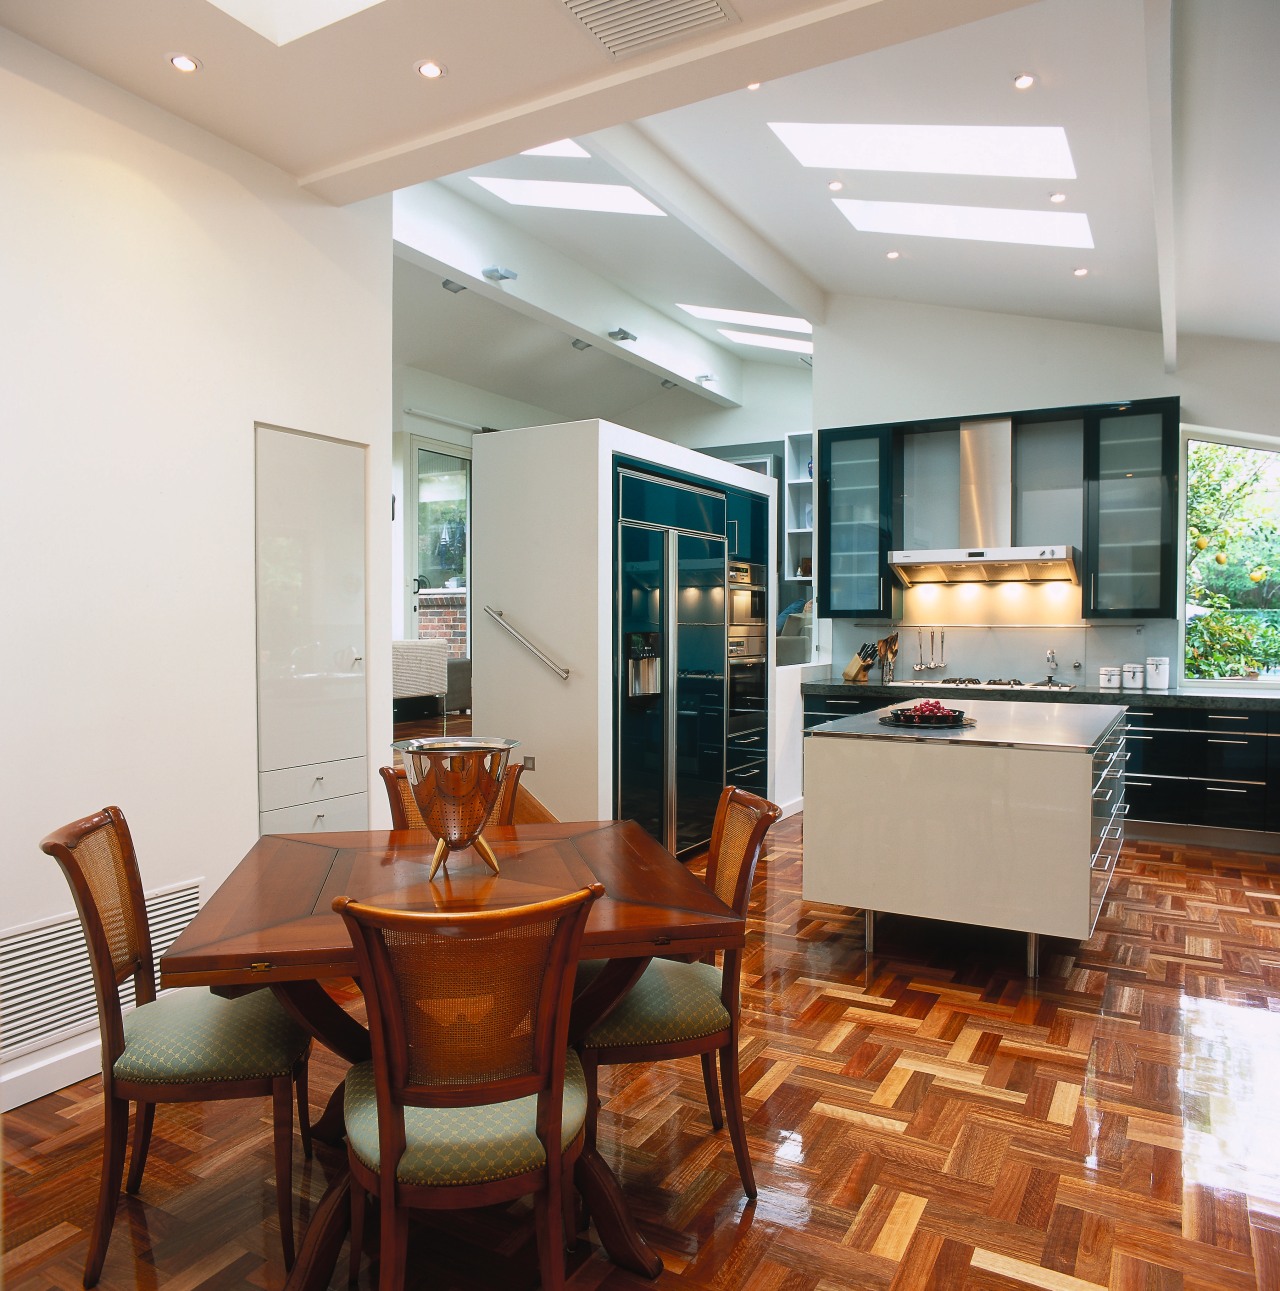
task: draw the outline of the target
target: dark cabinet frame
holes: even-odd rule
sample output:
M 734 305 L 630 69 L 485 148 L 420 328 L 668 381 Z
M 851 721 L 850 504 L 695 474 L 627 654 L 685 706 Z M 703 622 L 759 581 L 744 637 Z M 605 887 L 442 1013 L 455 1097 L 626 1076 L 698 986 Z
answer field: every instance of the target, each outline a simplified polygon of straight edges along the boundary
M 1085 504 L 1082 582 L 1082 617 L 1086 619 L 1176 618 L 1177 582 L 1180 566 L 1175 549 L 1178 499 L 1180 401 L 1176 396 L 1068 410 L 1065 415 L 1082 415 L 1084 424 L 1084 462 Z M 1162 417 L 1161 468 L 1160 566 L 1158 599 L 1153 604 L 1137 604 L 1100 608 L 1097 603 L 1101 515 L 1101 422 L 1105 420 L 1158 414 Z

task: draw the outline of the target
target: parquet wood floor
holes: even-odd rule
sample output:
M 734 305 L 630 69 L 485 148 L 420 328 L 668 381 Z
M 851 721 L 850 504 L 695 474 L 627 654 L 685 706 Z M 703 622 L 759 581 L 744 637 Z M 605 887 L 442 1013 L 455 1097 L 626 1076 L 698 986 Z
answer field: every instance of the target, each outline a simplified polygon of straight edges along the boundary
M 1129 842 L 1095 935 L 1088 943 L 1044 942 L 1040 982 L 1025 980 L 1020 936 L 886 916 L 877 924 L 877 956 L 867 973 L 860 915 L 801 901 L 802 818 L 776 826 L 755 887 L 744 986 L 743 1090 L 760 1197 L 742 1197 L 727 1134 L 709 1131 L 697 1061 L 603 1070 L 601 1141 L 666 1269 L 655 1284 L 611 1267 L 591 1235 L 570 1260 L 574 1290 L 773 1291 L 1238 1291 L 1280 1288 L 1280 1123 L 1269 1091 L 1280 1079 L 1280 860 L 1259 855 Z M 142 1194 L 122 1204 L 101 1286 L 219 1291 L 279 1287 L 283 1277 L 275 1225 L 268 1106 L 249 1103 L 161 1107 Z M 5 1274 L 10 1291 L 78 1287 L 97 1179 L 100 1083 L 93 1079 L 24 1107 L 5 1118 Z M 533 1287 L 537 1279 L 526 1205 L 446 1219 L 414 1234 L 412 1286 L 445 1290 Z M 298 1151 L 294 1177 L 303 1222 L 323 1191 L 332 1157 L 305 1163 Z M 310 1091 L 317 1111 L 342 1073 L 336 1060 L 317 1052 Z M 346 1285 L 345 1251 L 331 1286 Z

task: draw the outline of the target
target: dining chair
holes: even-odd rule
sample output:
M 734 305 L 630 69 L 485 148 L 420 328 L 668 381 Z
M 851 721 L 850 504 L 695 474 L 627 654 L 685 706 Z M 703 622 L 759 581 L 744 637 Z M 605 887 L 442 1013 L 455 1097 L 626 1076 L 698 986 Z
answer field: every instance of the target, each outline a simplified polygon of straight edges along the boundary
M 382 766 L 380 773 L 387 790 L 394 829 L 422 829 L 427 827 L 414 798 L 413 791 L 403 767 Z M 513 763 L 509 761 L 502 772 L 499 791 L 485 825 L 502 826 L 513 824 L 518 784 L 524 769 L 523 762 Z
M 156 1103 L 267 1097 L 272 1099 L 277 1200 L 285 1265 L 292 1268 L 295 1254 L 292 1209 L 292 1097 L 295 1084 L 304 1153 L 311 1155 L 310 1123 L 307 1108 L 307 1078 L 310 1037 L 266 989 L 228 1000 L 193 988 L 157 996 L 150 931 L 135 850 L 125 818 L 117 807 L 111 806 L 49 834 L 39 846 L 59 863 L 71 887 L 90 955 L 100 1026 L 104 1104 L 103 1158 L 99 1196 L 83 1278 L 85 1288 L 95 1286 L 103 1267 L 119 1197 L 128 1131 L 130 1101 L 136 1104 L 127 1192 L 138 1192 L 148 1152 Z M 132 977 L 136 1008 L 122 1010 L 120 986 Z
M 743 1124 L 738 1061 L 739 989 L 742 949 L 725 950 L 722 967 L 716 968 L 713 953 L 695 962 L 654 958 L 620 1003 L 583 1037 L 579 1046 L 590 1099 L 589 1134 L 593 1134 L 598 1112 L 598 1067 L 700 1055 L 706 1094 L 713 1130 L 723 1126 L 713 1058 L 717 1053 L 731 1140 L 744 1191 L 752 1198 L 757 1192 Z M 742 918 L 746 916 L 755 869 L 768 830 L 782 812 L 773 802 L 729 785 L 722 792 L 715 815 L 706 870 L 706 884 Z M 587 964 L 583 971 L 589 975 L 594 965 Z
M 350 932 L 368 1012 L 372 1059 L 351 1067 L 346 1076 L 344 1110 L 352 1184 L 351 1285 L 358 1279 L 367 1193 L 379 1200 L 380 1291 L 398 1291 L 405 1284 L 408 1211 L 480 1207 L 533 1193 L 542 1286 L 550 1291 L 564 1286 L 565 1210 L 572 1166 L 583 1145 L 587 1094 L 581 1063 L 568 1044 L 569 1013 L 578 951 L 589 907 L 605 890 L 595 883 L 565 897 L 496 911 L 426 912 L 385 909 L 340 897 L 332 903 Z

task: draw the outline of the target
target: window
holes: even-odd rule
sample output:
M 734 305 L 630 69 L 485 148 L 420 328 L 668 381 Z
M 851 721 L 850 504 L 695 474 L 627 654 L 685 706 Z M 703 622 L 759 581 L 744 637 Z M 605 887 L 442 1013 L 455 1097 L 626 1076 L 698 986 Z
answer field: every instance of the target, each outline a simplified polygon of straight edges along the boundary
M 416 492 L 416 507 L 405 517 L 416 628 L 410 635 L 448 640 L 450 657 L 465 657 L 469 654 L 470 608 L 468 595 L 470 538 L 471 469 L 470 448 L 415 436 L 411 440 L 411 471 L 409 488 Z
M 1280 445 L 1257 438 L 1189 428 L 1184 429 L 1184 572 L 1183 675 L 1185 680 L 1229 680 L 1253 683 L 1280 683 Z

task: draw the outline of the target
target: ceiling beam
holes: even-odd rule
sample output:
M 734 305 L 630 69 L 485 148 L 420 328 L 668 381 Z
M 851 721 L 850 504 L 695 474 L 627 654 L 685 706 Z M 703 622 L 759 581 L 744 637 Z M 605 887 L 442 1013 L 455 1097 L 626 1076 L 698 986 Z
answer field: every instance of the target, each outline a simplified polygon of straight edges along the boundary
M 604 159 L 663 208 L 813 324 L 825 321 L 827 302 L 826 292 L 753 228 L 674 161 L 638 126 L 625 124 L 589 136 L 589 150 Z
M 767 22 L 733 25 L 703 39 L 682 41 L 651 54 L 609 62 L 599 74 L 541 95 L 508 102 L 501 109 L 469 119 L 448 121 L 431 132 L 299 177 L 300 185 L 331 203 L 345 204 L 466 170 L 556 139 L 587 134 L 738 89 L 763 77 L 774 79 L 1024 7 L 1033 0 L 830 0 Z
M 1144 18 L 1153 198 L 1158 284 L 1165 372 L 1176 372 L 1177 360 L 1176 258 L 1174 212 L 1172 97 L 1172 41 L 1171 0 L 1144 0 Z

